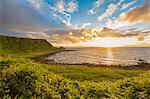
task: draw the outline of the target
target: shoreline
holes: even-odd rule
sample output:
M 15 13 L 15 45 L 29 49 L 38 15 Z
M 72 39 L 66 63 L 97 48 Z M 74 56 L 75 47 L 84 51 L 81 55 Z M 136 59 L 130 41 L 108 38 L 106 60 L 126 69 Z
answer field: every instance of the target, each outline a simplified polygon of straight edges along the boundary
M 71 50 L 63 48 L 58 48 L 57 50 L 53 52 L 40 55 L 32 57 L 28 57 L 29 59 L 39 61 L 41 62 L 44 61 L 43 59 L 51 55 L 53 55 L 61 52 L 70 51 L 77 51 L 75 50 Z M 51 60 L 46 60 L 49 61 L 53 61 Z
M 126 66 L 120 65 L 109 65 L 97 64 L 83 63 L 73 63 L 75 64 L 69 63 L 71 64 L 67 63 L 54 63 L 54 60 L 48 60 L 40 58 L 35 58 L 37 59 L 33 58 L 35 59 L 31 59 L 38 63 L 43 64 L 51 65 L 58 66 L 63 66 L 67 65 L 72 66 L 84 66 L 96 68 L 100 67 L 105 68 L 119 69 L 124 70 L 150 70 L 150 64 L 146 63 L 148 64 L 134 65 L 130 65 Z
M 38 61 L 40 60 L 36 61 L 38 60 L 35 61 L 41 64 L 45 64 L 57 66 L 63 66 L 67 65 L 72 66 L 84 66 L 96 68 L 100 67 L 105 68 L 119 69 L 124 70 L 150 70 L 150 64 L 140 65 L 130 65 L 126 66 L 120 65 L 109 65 L 97 64 L 83 63 L 77 63 L 73 64 L 65 63 L 52 63 L 53 60 L 42 60 Z
M 72 50 L 68 49 L 65 49 L 65 48 L 63 49 L 58 49 L 58 50 L 51 53 L 46 53 L 48 54 L 41 55 L 34 57 L 30 57 L 30 59 L 35 61 L 36 62 L 40 63 L 41 64 L 45 64 L 59 66 L 69 65 L 72 66 L 81 66 L 94 67 L 92 68 L 96 67 L 109 68 L 115 69 L 130 70 L 150 70 L 150 63 L 148 63 L 142 62 L 136 65 L 126 65 L 128 66 L 122 65 L 110 65 L 98 64 L 84 63 L 55 63 L 54 60 L 47 59 L 43 59 L 51 55 L 53 55 L 61 52 L 68 51 L 77 51 L 75 50 L 70 49 Z

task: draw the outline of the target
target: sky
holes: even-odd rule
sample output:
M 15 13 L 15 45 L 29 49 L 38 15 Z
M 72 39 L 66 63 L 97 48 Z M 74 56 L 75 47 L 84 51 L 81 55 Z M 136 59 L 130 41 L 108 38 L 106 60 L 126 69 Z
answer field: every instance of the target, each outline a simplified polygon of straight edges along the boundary
M 1 7 L 0 14 L 1 23 L 0 28 L 0 34 L 3 35 L 34 38 L 40 38 L 45 39 L 51 43 L 55 46 L 97 46 L 101 47 L 116 46 L 150 46 L 150 0 L 1 0 L 0 9 Z

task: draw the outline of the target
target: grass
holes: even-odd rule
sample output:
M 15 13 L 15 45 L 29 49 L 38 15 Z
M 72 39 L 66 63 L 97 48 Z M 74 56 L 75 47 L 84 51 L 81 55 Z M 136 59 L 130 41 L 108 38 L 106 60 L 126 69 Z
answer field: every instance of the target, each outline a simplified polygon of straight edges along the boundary
M 6 37 L 0 36 L 0 75 L 0 99 L 150 99 L 150 70 L 146 71 L 140 70 L 113 70 L 109 68 L 95 68 L 83 66 L 58 66 L 42 64 L 37 63 L 32 60 L 26 58 L 30 56 L 35 56 L 44 53 L 50 53 L 54 52 L 58 49 L 51 46 L 48 42 L 41 40 L 24 39 L 20 38 Z
M 0 35 L 0 51 L 1 56 L 9 56 L 7 55 L 12 56 L 27 57 L 36 55 L 40 55 L 48 53 L 51 53 L 57 50 L 58 49 L 54 47 L 49 43 L 45 40 L 43 39 L 36 39 L 24 38 L 12 37 L 4 36 Z
M 72 65 L 64 66 L 53 66 L 49 65 L 45 66 L 44 64 L 44 68 L 48 69 L 50 72 L 54 72 L 54 73 L 70 79 L 75 80 L 83 81 L 87 80 L 89 81 L 93 81 L 97 82 L 98 81 L 109 80 L 113 81 L 115 80 L 127 78 L 137 76 L 142 73 L 147 72 L 143 70 L 114 70 L 110 68 L 101 68 L 103 67 L 98 68 L 98 67 L 96 68 L 84 66 L 73 66 L 75 65 L 71 66 Z
M 0 62 L 1 66 L 1 70 L 0 72 L 1 76 L 0 81 L 0 98 L 23 98 L 28 99 L 32 98 L 45 99 L 51 98 L 56 99 L 85 99 L 86 98 L 91 99 L 89 98 L 96 99 L 106 99 L 104 98 L 113 99 L 146 99 L 150 98 L 150 71 L 146 71 L 146 72 L 135 77 L 131 77 L 117 80 L 114 81 L 104 80 L 97 82 L 92 81 L 88 80 L 83 81 L 73 80 L 67 78 L 49 71 L 49 69 L 45 68 L 42 67 L 48 65 L 42 65 L 34 62 L 28 59 L 22 58 L 3 58 Z M 82 68 L 81 71 L 84 67 L 80 67 Z

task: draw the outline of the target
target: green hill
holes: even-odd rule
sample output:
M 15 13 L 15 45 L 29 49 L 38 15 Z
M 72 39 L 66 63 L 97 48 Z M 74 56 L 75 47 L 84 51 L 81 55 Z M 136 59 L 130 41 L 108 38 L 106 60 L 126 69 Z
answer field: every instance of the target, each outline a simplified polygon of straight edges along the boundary
M 14 37 L 4 36 L 0 35 L 0 54 L 3 56 L 7 55 L 12 56 L 16 55 L 15 56 L 19 55 L 26 56 L 30 55 L 29 56 L 33 55 L 37 54 L 35 55 L 50 53 L 56 50 L 58 48 L 53 47 L 50 43 L 43 39 L 38 39 L 22 38 Z

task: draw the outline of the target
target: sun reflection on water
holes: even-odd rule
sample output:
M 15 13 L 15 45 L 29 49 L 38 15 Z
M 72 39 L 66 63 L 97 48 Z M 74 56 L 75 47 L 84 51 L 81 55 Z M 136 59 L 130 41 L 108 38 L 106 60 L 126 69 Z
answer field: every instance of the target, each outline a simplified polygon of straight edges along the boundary
M 114 58 L 112 49 L 110 48 L 108 48 L 107 51 L 106 57 L 107 63 L 108 65 L 112 65 L 113 63 L 113 58 Z

